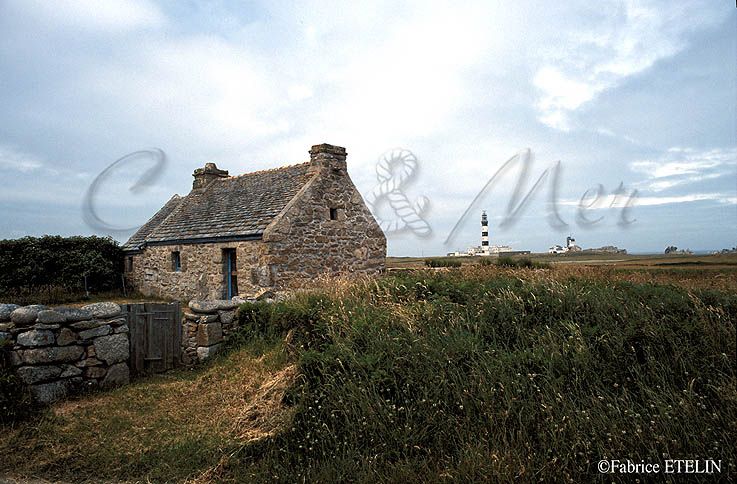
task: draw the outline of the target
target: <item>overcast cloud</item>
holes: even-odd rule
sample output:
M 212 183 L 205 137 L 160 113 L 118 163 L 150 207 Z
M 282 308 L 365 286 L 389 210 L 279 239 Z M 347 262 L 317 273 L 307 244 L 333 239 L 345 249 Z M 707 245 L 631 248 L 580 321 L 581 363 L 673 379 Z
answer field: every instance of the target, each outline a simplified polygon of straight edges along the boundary
M 411 233 L 388 234 L 390 255 L 431 255 L 479 244 L 480 209 L 490 211 L 490 242 L 541 252 L 571 233 L 583 248 L 613 244 L 634 252 L 661 251 L 668 245 L 702 250 L 737 246 L 737 154 L 735 98 L 737 63 L 736 10 L 732 2 L 699 1 L 667 2 L 632 1 L 543 3 L 530 1 L 466 2 L 456 7 L 444 2 L 258 2 L 110 0 L 0 0 L 0 169 L 2 173 L 0 239 L 27 235 L 104 233 L 85 225 L 81 209 L 86 188 L 104 168 L 128 153 L 156 146 L 169 156 L 164 175 L 140 194 L 128 190 L 148 167 L 141 159 L 105 181 L 96 212 L 112 226 L 128 227 L 143 223 L 175 193 L 188 193 L 193 170 L 211 161 L 234 174 L 307 161 L 310 145 L 326 142 L 347 147 L 349 172 L 365 199 L 378 183 L 374 166 L 383 153 L 397 146 L 414 152 L 420 168 L 405 192 L 412 201 L 423 195 L 430 200 L 426 218 L 433 230 L 433 237 L 420 239 Z M 548 174 L 514 224 L 499 227 L 518 179 L 518 166 L 510 168 L 472 210 L 449 246 L 442 243 L 471 202 L 503 163 L 527 147 L 536 155 L 521 193 L 525 194 L 547 168 Z M 557 209 L 566 227 L 549 224 L 552 166 L 560 160 Z M 596 190 L 602 193 L 586 216 L 601 222 L 582 225 L 578 209 Z M 631 191 L 638 190 L 626 224 L 618 223 Z M 381 216 L 392 216 L 387 206 L 380 206 Z M 121 242 L 130 234 L 112 233 Z

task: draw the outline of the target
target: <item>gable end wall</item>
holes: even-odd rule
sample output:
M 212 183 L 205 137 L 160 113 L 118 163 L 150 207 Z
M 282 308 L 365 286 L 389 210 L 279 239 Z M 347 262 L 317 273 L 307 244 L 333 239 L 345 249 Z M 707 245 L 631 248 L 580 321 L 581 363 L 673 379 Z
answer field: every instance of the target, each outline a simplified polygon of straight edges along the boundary
M 297 195 L 277 218 L 267 228 L 264 234 L 264 240 L 268 245 L 268 253 L 264 258 L 264 263 L 270 266 L 275 289 L 281 290 L 299 286 L 321 274 L 336 275 L 351 273 L 371 275 L 384 270 L 386 262 L 386 238 L 365 204 L 360 194 L 344 170 L 337 172 L 329 168 L 322 168 L 318 173 Z M 337 220 L 330 220 L 330 208 L 337 208 Z

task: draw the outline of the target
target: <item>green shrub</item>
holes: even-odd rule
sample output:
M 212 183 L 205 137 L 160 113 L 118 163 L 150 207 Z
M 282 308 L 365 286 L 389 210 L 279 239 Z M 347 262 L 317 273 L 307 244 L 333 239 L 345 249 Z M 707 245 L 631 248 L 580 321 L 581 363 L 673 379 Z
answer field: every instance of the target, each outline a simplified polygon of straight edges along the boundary
M 27 302 L 40 303 L 49 303 L 62 302 L 72 296 L 84 295 L 85 277 L 89 291 L 94 293 L 121 288 L 122 258 L 122 251 L 117 242 L 110 238 L 76 236 L 72 237 L 48 236 L 38 238 L 32 237 L 0 241 L 0 265 L 3 269 L 0 273 L 0 300 L 22 304 Z
M 425 259 L 424 261 L 425 265 L 433 268 L 442 267 L 459 267 L 462 265 L 461 261 L 457 259 L 447 258 L 434 258 L 432 259 Z

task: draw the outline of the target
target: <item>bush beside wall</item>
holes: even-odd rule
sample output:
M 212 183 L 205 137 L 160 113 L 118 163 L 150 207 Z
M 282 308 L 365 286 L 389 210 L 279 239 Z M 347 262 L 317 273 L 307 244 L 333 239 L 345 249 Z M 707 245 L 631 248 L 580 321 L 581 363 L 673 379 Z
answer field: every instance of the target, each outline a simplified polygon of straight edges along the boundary
M 88 289 L 92 293 L 121 289 L 122 252 L 117 242 L 110 238 L 75 236 L 71 237 L 51 236 L 47 235 L 42 237 L 26 237 L 18 239 L 0 240 L 0 300 L 11 300 L 17 303 L 34 302 L 52 303 L 61 302 L 75 296 L 84 295 L 85 281 L 86 276 Z

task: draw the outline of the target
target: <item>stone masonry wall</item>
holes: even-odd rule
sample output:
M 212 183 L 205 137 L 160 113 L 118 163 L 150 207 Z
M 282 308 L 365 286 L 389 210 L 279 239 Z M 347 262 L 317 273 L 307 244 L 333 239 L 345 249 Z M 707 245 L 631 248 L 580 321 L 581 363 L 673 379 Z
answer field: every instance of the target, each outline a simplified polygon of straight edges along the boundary
M 236 317 L 236 309 L 245 299 L 236 297 L 231 300 L 193 300 L 189 302 L 189 311 L 183 311 L 182 326 L 182 359 L 184 364 L 191 364 L 198 361 L 202 361 L 216 354 L 227 340 L 238 325 L 238 321 Z
M 51 308 L 47 306 L 35 305 L 20 307 L 13 304 L 0 304 L 0 339 L 10 340 L 12 345 L 10 353 L 11 363 L 20 379 L 29 386 L 33 398 L 40 402 L 47 403 L 67 395 L 87 389 L 126 383 L 130 380 L 128 327 L 118 304 L 105 302 L 88 305 L 80 309 L 61 307 Z
M 263 266 L 263 256 L 266 252 L 265 244 L 260 240 L 234 242 L 147 246 L 141 254 L 126 255 L 133 258 L 133 270 L 125 273 L 127 284 L 148 296 L 186 300 L 193 299 L 220 299 L 226 297 L 225 264 L 223 258 L 223 249 L 236 249 L 236 263 L 238 274 L 238 293 L 250 294 L 272 284 L 268 267 Z M 174 270 L 172 260 L 172 251 L 180 252 L 181 270 Z
M 282 290 L 298 286 L 320 274 L 337 275 L 348 273 L 372 275 L 385 269 L 386 251 L 386 238 L 347 173 L 344 148 L 321 145 L 312 150 L 312 168 L 320 174 L 310 181 L 277 218 L 267 228 L 264 234 L 264 241 L 268 243 L 268 254 L 263 261 L 270 266 L 275 289 Z M 331 208 L 335 210 L 336 220 L 331 219 Z

